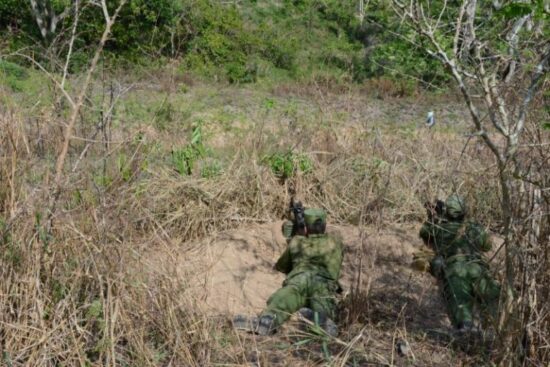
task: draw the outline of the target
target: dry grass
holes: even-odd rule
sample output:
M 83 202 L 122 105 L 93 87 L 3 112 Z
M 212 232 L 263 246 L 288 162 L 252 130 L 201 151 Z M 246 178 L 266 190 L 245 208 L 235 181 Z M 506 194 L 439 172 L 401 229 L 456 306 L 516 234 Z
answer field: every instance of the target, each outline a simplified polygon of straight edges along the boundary
M 276 220 L 283 216 L 291 188 L 311 206 L 326 207 L 333 223 L 386 226 L 398 222 L 417 222 L 423 219 L 422 201 L 446 194 L 454 187 L 469 198 L 474 216 L 498 230 L 498 196 L 493 163 L 487 150 L 465 136 L 461 121 L 429 131 L 406 122 L 413 119 L 405 113 L 395 122 L 369 120 L 368 112 L 377 105 L 351 92 L 344 97 L 318 91 L 299 101 L 301 107 L 290 115 L 288 107 L 293 98 L 286 89 L 268 97 L 277 101 L 277 107 L 268 111 L 259 107 L 258 98 L 251 90 L 223 89 L 216 94 L 215 87 L 201 86 L 240 112 L 221 124 L 214 109 L 194 111 L 205 121 L 212 149 L 224 166 L 221 175 L 204 179 L 196 172 L 191 176 L 177 175 L 168 158 L 172 149 L 189 141 L 188 131 L 177 118 L 160 129 L 146 123 L 134 123 L 121 113 L 118 124 L 107 133 L 96 131 L 94 108 L 88 106 L 76 129 L 83 139 L 74 139 L 68 157 L 67 181 L 51 229 L 44 223 L 54 161 L 61 141 L 60 114 L 51 108 L 23 119 L 28 110 L 13 106 L 0 112 L 0 334 L 1 363 L 11 366 L 103 365 L 152 366 L 207 366 L 215 362 L 239 365 L 251 360 L 250 350 L 266 348 L 271 352 L 256 364 L 275 365 L 285 362 L 271 347 L 253 342 L 228 330 L 224 322 L 196 311 L 193 299 L 181 299 L 187 284 L 176 275 L 175 251 L 185 250 L 188 241 L 249 223 Z M 281 181 L 261 159 L 267 152 L 290 147 L 309 156 L 316 170 Z M 349 328 L 335 347 L 335 365 L 345 366 L 364 329 L 355 330 L 358 321 L 369 324 L 360 314 L 371 314 L 359 307 L 370 296 L 363 283 L 351 299 Z M 394 363 L 386 346 L 377 345 L 373 334 L 364 359 L 387 365 Z M 162 272 L 143 272 L 146 257 L 152 250 L 166 254 Z M 391 331 L 370 325 L 369 332 L 384 334 Z M 315 357 L 304 365 L 320 363 L 314 347 L 308 347 Z M 123 97 L 118 108 L 124 110 L 126 101 Z M 357 113 L 367 122 L 357 124 Z

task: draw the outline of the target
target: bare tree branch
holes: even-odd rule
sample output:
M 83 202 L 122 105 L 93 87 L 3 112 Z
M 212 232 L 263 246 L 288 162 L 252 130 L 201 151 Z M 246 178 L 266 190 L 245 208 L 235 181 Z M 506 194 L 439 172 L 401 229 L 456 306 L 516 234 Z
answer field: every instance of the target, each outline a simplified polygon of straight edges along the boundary
M 65 8 L 61 14 L 55 14 L 51 0 L 29 0 L 30 2 L 32 12 L 36 22 L 38 26 L 43 39 L 48 39 L 56 33 L 57 27 L 60 21 L 61 21 L 68 15 L 70 11 L 70 7 Z
M 531 18 L 531 14 L 522 17 L 515 22 L 510 32 L 505 36 L 509 44 L 509 55 L 510 59 L 507 70 L 507 73 L 504 79 L 505 82 L 508 83 L 512 80 L 516 70 L 517 62 L 516 57 L 518 41 L 518 35 L 521 30 L 524 26 Z
M 522 170 L 517 152 L 531 103 L 549 71 L 550 55 L 550 43 L 544 38 L 542 48 L 535 46 L 543 34 L 534 31 L 526 38 L 521 31 L 533 16 L 525 15 L 514 18 L 514 14 L 502 18 L 493 16 L 491 26 L 496 29 L 475 28 L 487 27 L 487 23 L 476 18 L 476 6 L 490 15 L 494 8 L 501 9 L 503 5 L 499 0 L 491 3 L 463 0 L 459 9 L 457 4 L 458 15 L 453 14 L 455 30 L 451 37 L 442 29 L 434 28 L 433 24 L 438 25 L 442 14 L 425 13 L 422 0 L 412 0 L 407 4 L 399 0 L 392 0 L 392 7 L 400 19 L 414 27 L 418 35 L 428 42 L 425 52 L 441 62 L 457 82 L 470 113 L 474 125 L 478 131 L 475 135 L 479 135 L 496 158 L 499 172 L 500 195 L 505 255 L 505 280 L 503 284 L 503 304 L 498 323 L 504 358 L 512 358 L 510 363 L 518 365 L 525 361 L 524 338 L 532 338 L 535 333 L 531 324 L 540 308 L 532 301 L 537 292 L 536 288 L 537 270 L 518 272 L 517 265 L 530 266 L 534 263 L 534 255 L 520 253 L 527 249 L 533 253 L 535 240 L 540 241 L 540 236 L 534 229 L 527 242 L 518 237 L 517 228 L 518 210 L 515 206 L 521 205 L 522 196 L 517 193 L 517 177 L 521 177 Z M 498 138 L 491 138 L 484 129 L 478 108 L 487 113 L 492 126 L 505 141 L 505 145 L 497 144 Z M 514 287 L 520 282 L 519 277 L 529 280 L 529 286 L 524 287 L 530 297 L 514 295 Z M 536 11 L 533 2 L 522 0 L 512 0 L 504 5 L 519 3 L 526 5 L 521 10 L 530 9 Z M 508 61 L 508 74 L 502 77 L 497 66 L 504 61 Z M 519 63 L 518 52 L 524 46 L 529 52 L 522 55 L 526 60 L 523 64 Z M 467 70 L 475 70 L 476 76 L 466 84 Z M 529 60 L 538 56 L 534 70 L 530 70 Z M 540 228 L 541 221 L 533 218 L 533 228 Z M 482 102 L 475 100 L 476 91 L 481 91 Z M 515 90 L 511 90 L 509 84 L 513 81 L 517 82 Z M 452 46 L 452 51 L 446 51 L 449 42 Z M 522 319 L 521 325 L 516 325 L 518 319 Z M 502 50 L 503 40 L 506 50 Z M 476 105 L 484 102 L 484 107 Z
M 65 128 L 63 144 L 57 160 L 56 166 L 55 183 L 56 187 L 54 193 L 52 196 L 52 204 L 50 207 L 50 219 L 55 210 L 55 206 L 61 190 L 63 182 L 63 170 L 65 163 L 66 157 L 72 136 L 73 131 L 81 108 L 93 75 L 101 54 L 111 32 L 112 27 L 120 11 L 126 2 L 126 0 L 121 0 L 121 1 L 112 18 L 106 23 L 104 31 L 89 68 L 87 72 L 85 80 L 81 88 L 80 93 L 77 98 L 70 117 L 67 127 Z M 103 0 L 103 5 L 106 2 Z
M 107 6 L 106 1 L 107 0 L 102 0 L 101 3 L 101 5 L 105 19 L 106 23 L 110 23 L 111 21 L 111 20 Z
M 542 84 L 541 82 L 546 74 L 550 72 L 550 45 L 546 47 L 546 51 L 542 58 L 542 59 L 536 67 L 531 78 L 531 82 L 528 88 L 520 108 L 519 117 L 512 135 L 516 142 L 524 127 L 525 120 L 527 113 L 529 105 L 531 102 L 535 93 L 540 85 Z
M 482 88 L 484 92 L 484 98 L 488 109 L 490 120 L 495 128 L 502 134 L 505 136 L 509 136 L 509 133 L 507 125 L 502 125 L 499 121 L 495 111 L 496 109 L 494 100 L 491 91 L 489 79 L 490 78 L 487 74 L 485 67 L 484 62 L 481 56 L 481 46 L 478 42 L 474 46 L 475 56 L 478 62 L 478 71 L 480 78 Z
M 100 7 L 103 13 L 104 17 L 106 23 L 110 22 L 110 17 L 106 2 L 106 0 L 92 0 L 91 3 L 96 6 Z
M 64 89 L 65 82 L 67 77 L 69 64 L 72 54 L 75 38 L 76 40 L 76 34 L 79 18 L 79 11 L 80 13 L 79 4 L 80 0 L 75 0 L 75 17 L 73 25 L 71 37 L 69 45 L 69 49 L 67 53 L 66 60 L 63 71 L 63 75 L 62 80 L 60 84 L 62 89 L 63 87 Z
M 61 92 L 66 99 L 68 101 L 72 108 L 76 108 L 76 104 L 73 99 L 53 74 L 46 70 L 43 65 L 30 56 L 20 52 L 15 52 L 9 55 L 20 57 L 25 59 L 30 62 L 42 71 L 55 85 Z
M 476 37 L 475 32 L 475 18 L 477 11 L 477 0 L 465 0 L 467 4 L 465 8 L 466 19 L 466 23 L 463 28 L 462 33 L 462 43 L 460 51 L 459 49 L 460 54 L 459 58 L 463 60 L 467 58 Z
M 464 17 L 465 11 L 465 9 L 467 2 L 463 2 L 460 8 L 458 16 L 456 20 L 455 35 L 453 41 L 453 53 L 455 60 L 458 58 L 459 47 L 459 43 L 462 27 L 462 22 Z

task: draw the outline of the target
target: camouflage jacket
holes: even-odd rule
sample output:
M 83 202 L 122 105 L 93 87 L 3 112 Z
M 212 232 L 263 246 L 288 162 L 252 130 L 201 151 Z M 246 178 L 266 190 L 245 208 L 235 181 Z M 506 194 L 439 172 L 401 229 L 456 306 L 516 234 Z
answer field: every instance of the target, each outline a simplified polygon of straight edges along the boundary
M 320 235 L 298 236 L 293 237 L 284 253 L 280 257 L 275 265 L 275 269 L 286 274 L 290 277 L 308 271 L 312 271 L 325 278 L 337 281 L 339 277 L 343 258 L 343 248 L 342 241 L 334 237 L 324 234 Z
M 439 218 L 435 220 L 425 222 L 420 231 L 420 237 L 434 250 L 436 254 L 444 258 L 447 263 L 459 260 L 482 260 L 482 252 L 491 250 L 491 242 L 488 234 L 480 224 L 472 222 L 455 221 L 443 218 Z

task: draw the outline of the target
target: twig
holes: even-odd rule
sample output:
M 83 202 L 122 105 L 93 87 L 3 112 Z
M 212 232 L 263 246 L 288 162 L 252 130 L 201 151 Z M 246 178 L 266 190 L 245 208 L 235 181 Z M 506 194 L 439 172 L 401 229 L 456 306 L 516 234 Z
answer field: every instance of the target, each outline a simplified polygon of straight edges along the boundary
M 49 212 L 48 216 L 50 220 L 53 216 L 63 183 L 63 170 L 65 163 L 66 157 L 75 125 L 93 75 L 101 54 L 111 32 L 112 27 L 120 11 L 126 2 L 128 0 L 121 0 L 121 1 L 112 18 L 109 18 L 106 24 L 104 31 L 89 68 L 83 85 L 74 105 L 68 124 L 65 129 L 63 143 L 61 151 L 58 156 L 56 165 L 55 182 L 55 187 L 49 207 Z M 101 2 L 105 6 L 105 0 Z

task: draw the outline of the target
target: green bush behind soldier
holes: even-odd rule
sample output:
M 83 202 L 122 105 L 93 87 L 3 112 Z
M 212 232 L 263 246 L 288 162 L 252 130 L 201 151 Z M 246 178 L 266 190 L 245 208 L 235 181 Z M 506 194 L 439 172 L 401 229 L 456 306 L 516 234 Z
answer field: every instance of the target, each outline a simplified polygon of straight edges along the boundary
M 326 225 L 326 212 L 321 209 L 312 209 L 304 210 L 305 227 L 303 231 L 289 238 L 291 231 L 285 230 L 288 223 L 283 224 L 283 233 L 287 236 L 288 246 L 275 264 L 275 269 L 287 275 L 282 287 L 270 296 L 267 302 L 267 306 L 260 315 L 258 319 L 254 319 L 248 328 L 261 335 L 268 335 L 275 331 L 297 311 L 310 320 L 317 322 L 329 335 L 337 335 L 337 327 L 333 321 L 336 309 L 336 295 L 340 288 L 338 281 L 343 259 L 343 246 L 341 240 L 325 233 Z M 234 321 L 235 326 L 239 328 L 245 319 L 241 316 L 237 316 Z
M 423 224 L 419 235 L 427 245 L 433 249 L 435 255 L 430 259 L 416 255 L 412 265 L 418 269 L 422 268 L 429 269 L 430 273 L 441 281 L 443 295 L 447 304 L 449 316 L 454 326 L 461 332 L 471 331 L 474 327 L 474 307 L 478 306 L 483 317 L 495 317 L 497 312 L 500 292 L 500 286 L 491 276 L 488 265 L 485 261 L 482 253 L 491 250 L 491 242 L 489 236 L 480 224 L 473 222 L 465 222 L 467 211 L 464 199 L 457 195 L 450 195 L 444 203 L 440 201 L 435 205 L 427 205 L 429 219 Z

